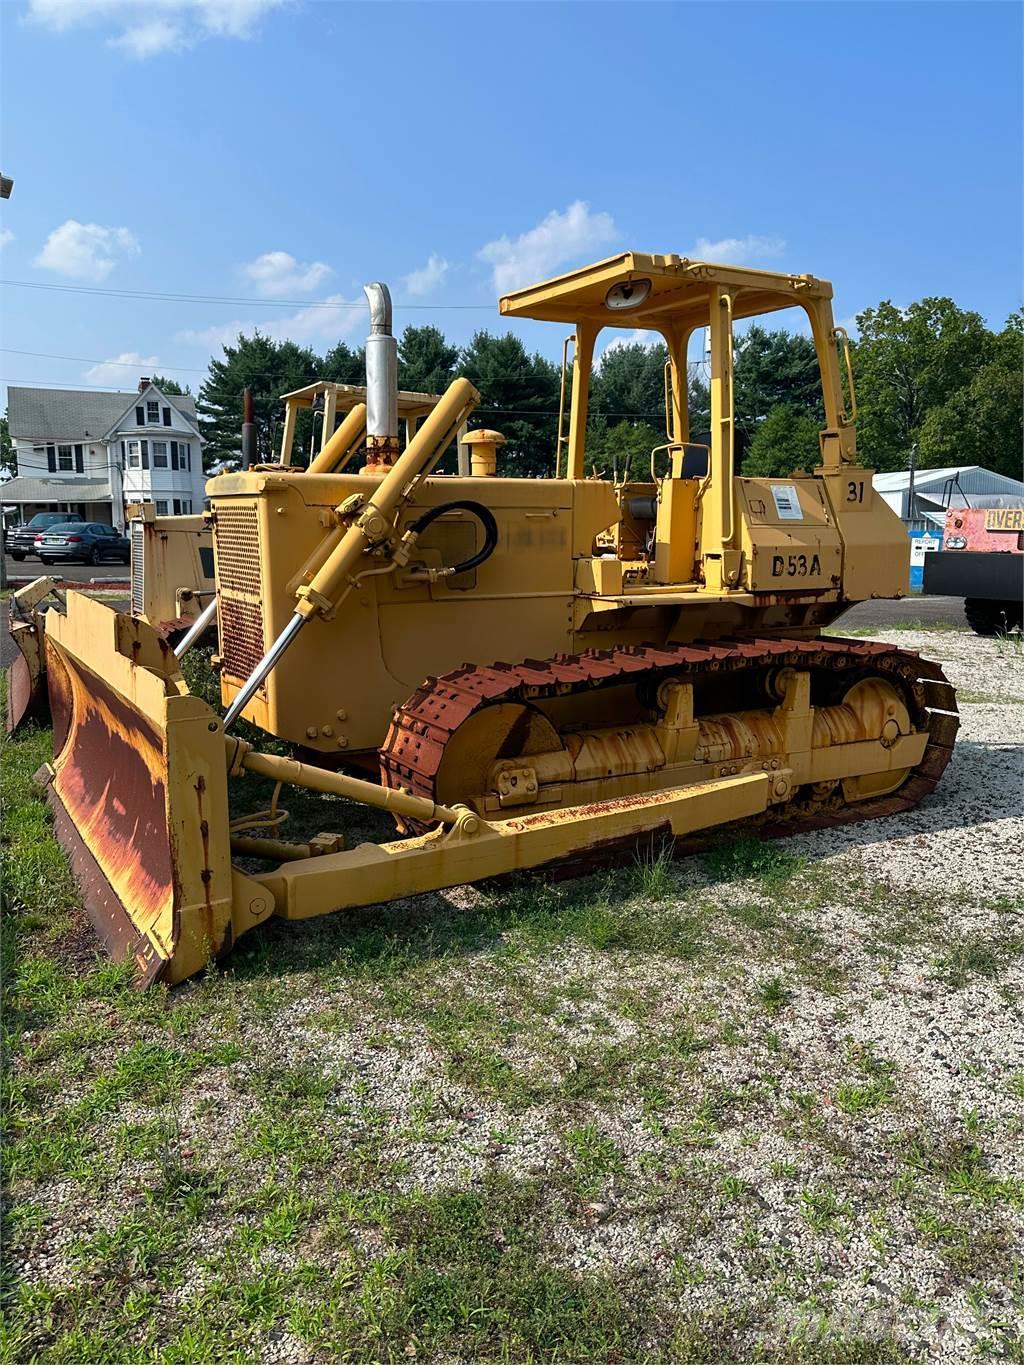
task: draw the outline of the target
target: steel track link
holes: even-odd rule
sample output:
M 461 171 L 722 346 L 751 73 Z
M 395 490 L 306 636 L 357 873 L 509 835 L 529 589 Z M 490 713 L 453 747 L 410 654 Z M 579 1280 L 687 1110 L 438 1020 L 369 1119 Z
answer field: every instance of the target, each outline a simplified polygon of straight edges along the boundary
M 791 667 L 841 676 L 869 670 L 891 681 L 904 695 L 916 729 L 926 729 L 930 738 L 921 762 L 896 793 L 849 804 L 797 792 L 794 799 L 741 826 L 722 827 L 677 843 L 677 852 L 695 851 L 742 829 L 773 837 L 895 814 L 910 809 L 933 790 L 948 763 L 959 724 L 954 691 L 938 665 L 912 652 L 877 642 L 836 638 L 807 641 L 765 636 L 751 640 L 655 646 L 627 646 L 514 664 L 465 665 L 437 678 L 428 678 L 393 715 L 391 727 L 379 753 L 382 783 L 436 800 L 435 785 L 446 745 L 458 727 L 483 707 L 501 702 L 530 703 L 630 681 L 658 683 L 671 675 L 693 680 L 702 675 L 770 667 Z M 623 843 L 617 840 L 564 861 L 573 870 L 602 862 Z

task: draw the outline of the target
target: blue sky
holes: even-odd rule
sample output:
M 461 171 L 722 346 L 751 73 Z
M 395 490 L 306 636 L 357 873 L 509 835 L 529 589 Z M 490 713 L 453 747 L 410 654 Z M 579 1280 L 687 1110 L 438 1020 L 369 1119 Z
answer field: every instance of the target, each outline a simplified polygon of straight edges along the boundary
M 947 294 L 997 325 L 1021 302 L 1021 9 L 1013 4 L 353 4 L 292 0 L 4 0 L 2 11 L 2 162 L 16 189 L 3 208 L 2 277 L 65 289 L 4 287 L 0 367 L 4 381 L 133 387 L 140 373 L 166 372 L 195 387 L 222 338 L 255 325 L 324 350 L 337 338 L 359 343 L 367 328 L 360 283 L 381 277 L 403 303 L 396 323 L 433 321 L 460 343 L 479 326 L 504 330 L 495 310 L 496 292 L 626 248 L 687 253 L 819 274 L 835 282 L 837 320 L 887 297 L 903 304 L 927 294 Z M 229 297 L 240 302 L 166 301 L 69 292 L 66 287 Z M 556 357 L 560 331 L 526 324 L 526 341 Z

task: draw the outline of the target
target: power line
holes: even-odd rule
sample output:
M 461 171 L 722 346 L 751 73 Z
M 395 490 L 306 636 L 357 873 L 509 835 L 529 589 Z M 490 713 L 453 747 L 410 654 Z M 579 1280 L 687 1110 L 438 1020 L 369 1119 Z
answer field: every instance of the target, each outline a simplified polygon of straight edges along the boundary
M 510 416 L 543 417 L 558 418 L 559 412 L 555 410 L 520 409 L 490 405 L 480 405 L 474 411 L 481 413 L 503 413 Z M 35 381 L 0 379 L 1 384 L 48 388 L 53 387 L 77 389 L 104 390 L 117 393 L 108 386 L 70 383 L 57 385 Z M 603 410 L 591 412 L 590 417 L 615 417 L 637 419 L 664 419 L 664 411 L 642 412 L 634 410 L 626 411 L 611 411 Z
M 326 300 L 262 299 L 240 296 L 224 296 L 111 289 L 6 279 L 0 279 L 0 285 L 52 292 L 59 292 L 118 298 L 143 299 L 155 301 L 216 304 L 251 307 L 259 306 L 304 308 L 365 310 L 366 305 L 363 301 L 333 302 Z M 410 310 L 437 311 L 483 311 L 496 312 L 495 304 L 436 304 L 397 302 L 392 307 Z
M 92 358 L 51 353 L 41 353 L 0 346 L 0 352 L 31 357 L 52 359 L 99 365 L 111 365 L 138 370 L 148 362 L 142 361 L 97 360 Z M 159 364 L 154 361 L 151 366 L 159 372 L 163 370 L 172 370 L 176 372 L 207 373 L 207 367 L 185 367 Z

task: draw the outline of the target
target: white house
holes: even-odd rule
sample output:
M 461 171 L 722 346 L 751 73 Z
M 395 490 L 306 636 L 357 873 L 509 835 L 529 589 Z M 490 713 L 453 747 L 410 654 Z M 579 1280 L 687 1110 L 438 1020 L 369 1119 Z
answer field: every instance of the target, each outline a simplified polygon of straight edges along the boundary
M 135 392 L 90 392 L 10 386 L 8 390 L 9 429 L 17 460 L 17 475 L 0 487 L 3 509 L 15 508 L 22 522 L 41 511 L 67 511 L 123 529 L 127 503 L 154 502 L 158 515 L 186 514 L 202 510 L 204 493 L 201 438 L 192 396 L 166 395 L 145 376 Z

